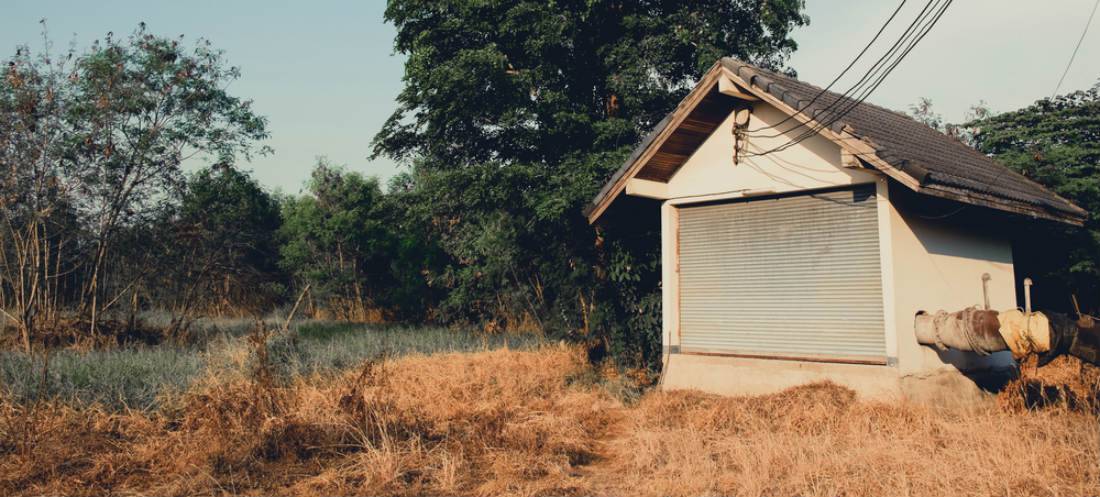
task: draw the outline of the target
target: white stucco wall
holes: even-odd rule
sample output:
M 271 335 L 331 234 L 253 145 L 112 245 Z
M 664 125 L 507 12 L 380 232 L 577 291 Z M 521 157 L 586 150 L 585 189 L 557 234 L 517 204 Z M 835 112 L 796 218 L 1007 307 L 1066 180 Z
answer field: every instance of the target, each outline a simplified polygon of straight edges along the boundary
M 920 377 L 969 368 L 1011 364 L 1011 357 L 978 358 L 972 354 L 942 353 L 917 344 L 913 333 L 913 317 L 918 310 L 957 310 L 982 302 L 981 274 L 990 273 L 990 300 L 995 309 L 1009 309 L 1016 304 L 1010 243 L 1006 238 L 954 226 L 949 222 L 924 219 L 899 209 L 890 201 L 889 188 L 904 188 L 873 171 L 842 167 L 840 147 L 823 137 L 814 136 L 789 149 L 759 157 L 745 157 L 733 165 L 732 116 L 725 121 L 668 182 L 668 198 L 662 208 L 664 343 L 667 351 L 679 348 L 679 279 L 677 261 L 678 206 L 701 201 L 733 198 L 768 192 L 779 193 L 874 182 L 878 190 L 880 241 L 882 257 L 886 343 L 891 366 L 865 366 L 842 364 L 809 365 L 801 362 L 672 354 L 664 385 L 671 388 L 697 388 L 722 393 L 756 393 L 784 388 L 801 381 L 828 378 L 875 397 L 890 389 L 904 396 L 904 377 Z M 778 123 L 785 115 L 765 104 L 757 102 L 749 128 L 755 130 Z M 801 127 L 782 137 L 749 137 L 749 151 L 770 150 L 803 131 Z M 791 128 L 793 120 L 780 126 L 780 130 Z M 763 374 L 746 375 L 746 367 Z M 774 134 L 775 130 L 765 129 L 756 134 Z M 977 392 L 970 384 L 966 393 Z
M 668 196 L 679 199 L 720 194 L 735 195 L 739 192 L 767 190 L 785 192 L 871 182 L 877 177 L 873 172 L 842 167 L 840 147 L 822 136 L 814 136 L 789 149 L 758 157 L 744 157 L 737 166 L 733 164 L 734 139 L 732 134 L 733 119 L 732 113 L 671 179 L 668 184 Z M 801 127 L 779 137 L 763 136 L 776 134 L 776 129 L 763 129 L 747 140 L 747 150 L 759 152 L 774 149 L 805 130 Z M 784 119 L 784 114 L 765 104 L 759 104 L 755 107 L 748 129 L 755 130 L 778 124 Z M 794 125 L 792 120 L 779 125 L 779 130 L 786 131 Z
M 915 340 L 913 328 L 915 314 L 921 310 L 932 312 L 939 310 L 956 311 L 969 306 L 984 304 L 982 274 L 989 274 L 988 290 L 991 307 L 996 310 L 1013 309 L 1016 305 L 1015 279 L 1010 239 L 957 224 L 950 217 L 942 219 L 925 219 L 917 212 L 906 211 L 894 203 L 889 203 L 889 209 L 894 278 L 893 284 L 896 302 L 894 307 L 897 325 L 899 369 L 902 374 L 920 374 L 943 368 L 973 369 L 1010 366 L 1013 360 L 1007 351 L 986 358 L 958 352 L 939 352 L 930 347 L 920 346 Z M 894 184 L 891 188 L 905 188 Z

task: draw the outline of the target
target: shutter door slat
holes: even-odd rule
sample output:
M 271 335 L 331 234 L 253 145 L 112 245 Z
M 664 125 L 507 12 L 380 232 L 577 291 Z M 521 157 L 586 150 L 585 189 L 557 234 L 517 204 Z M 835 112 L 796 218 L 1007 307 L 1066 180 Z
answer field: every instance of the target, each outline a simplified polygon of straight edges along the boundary
M 853 189 L 792 196 L 685 207 L 680 208 L 679 243 L 681 348 L 686 351 L 885 361 L 885 345 L 879 241 L 874 185 L 861 185 Z

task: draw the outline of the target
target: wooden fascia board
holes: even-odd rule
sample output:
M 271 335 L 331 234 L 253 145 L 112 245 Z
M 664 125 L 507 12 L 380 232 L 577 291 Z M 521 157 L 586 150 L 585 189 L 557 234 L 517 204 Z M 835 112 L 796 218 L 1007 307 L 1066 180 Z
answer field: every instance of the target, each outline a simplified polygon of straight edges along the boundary
M 1028 217 L 1037 218 L 1078 226 L 1084 226 L 1084 219 L 1070 216 L 1056 214 L 1041 208 L 1024 208 L 1017 204 L 1009 203 L 995 196 L 972 193 L 963 194 L 936 188 L 921 187 L 917 192 L 923 194 L 981 207 L 990 208 L 1001 211 L 1013 213 Z
M 629 179 L 626 183 L 625 192 L 629 195 L 660 200 L 666 200 L 670 198 L 668 191 L 668 183 L 657 181 L 647 180 L 634 177 Z
M 656 153 L 660 147 L 682 123 L 699 102 L 717 83 L 719 77 L 722 73 L 720 63 L 716 63 L 704 76 L 688 96 L 677 107 L 673 112 L 673 117 L 659 134 L 649 145 L 645 152 L 633 162 L 629 168 L 616 182 L 608 192 L 588 215 L 588 223 L 593 224 L 613 201 L 622 193 L 628 180 L 634 177 L 643 165 L 647 163 Z

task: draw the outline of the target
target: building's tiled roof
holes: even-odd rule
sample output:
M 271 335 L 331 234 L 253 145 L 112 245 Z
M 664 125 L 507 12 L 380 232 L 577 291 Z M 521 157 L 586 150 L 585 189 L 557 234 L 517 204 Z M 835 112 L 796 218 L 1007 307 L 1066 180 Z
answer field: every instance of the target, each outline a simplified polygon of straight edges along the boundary
M 913 175 L 910 171 L 927 172 L 922 179 L 922 188 L 940 189 L 951 193 L 989 195 L 1004 201 L 1023 204 L 1079 218 L 1085 216 L 1085 211 L 1036 183 L 1004 166 L 956 139 L 943 134 L 901 113 L 862 101 L 830 126 L 835 131 L 844 130 L 873 144 L 877 156 L 894 166 Z M 832 91 L 822 92 L 821 88 L 784 75 L 761 69 L 731 58 L 721 60 L 723 66 L 754 86 L 810 116 L 820 115 L 822 120 L 831 121 L 835 115 L 821 110 L 843 97 Z M 835 107 L 844 109 L 851 99 Z M 819 93 L 816 102 L 807 106 Z
M 907 115 L 861 101 L 829 126 L 835 132 L 846 132 L 871 145 L 877 157 L 920 182 L 919 192 L 1013 211 L 1080 224 L 1088 213 L 1072 203 L 957 140 L 916 121 Z M 838 94 L 778 73 L 761 69 L 732 58 L 723 58 L 719 64 L 749 84 L 753 90 L 765 92 L 804 114 L 828 123 L 837 117 L 828 107 L 842 97 Z M 611 194 L 612 187 L 652 143 L 652 139 L 668 124 L 667 116 L 639 146 L 596 197 L 591 208 L 601 203 Z M 851 100 L 835 106 L 843 110 Z

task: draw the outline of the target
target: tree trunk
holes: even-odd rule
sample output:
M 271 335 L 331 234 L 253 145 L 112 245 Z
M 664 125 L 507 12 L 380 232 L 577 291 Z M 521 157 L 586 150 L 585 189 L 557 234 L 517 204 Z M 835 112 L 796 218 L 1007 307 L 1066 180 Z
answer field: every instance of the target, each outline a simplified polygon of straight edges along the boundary
M 106 257 L 107 249 L 106 241 L 102 237 L 97 244 L 96 256 L 93 263 L 93 267 L 88 292 L 88 296 L 90 299 L 90 332 L 92 336 L 97 336 L 97 327 L 99 315 L 98 302 L 99 286 L 102 272 Z

